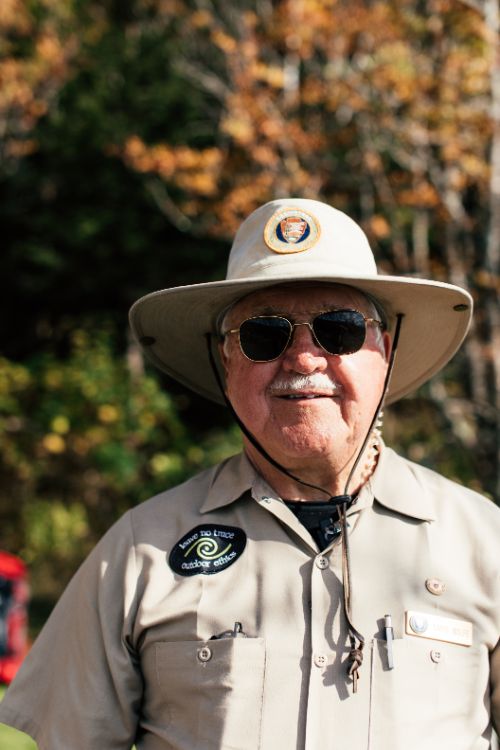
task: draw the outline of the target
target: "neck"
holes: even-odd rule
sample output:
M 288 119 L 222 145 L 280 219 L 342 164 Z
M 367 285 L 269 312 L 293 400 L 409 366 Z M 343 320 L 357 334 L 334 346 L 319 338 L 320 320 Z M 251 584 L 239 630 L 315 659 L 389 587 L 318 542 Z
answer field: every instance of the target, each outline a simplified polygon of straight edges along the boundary
M 245 451 L 250 461 L 258 472 L 280 497 L 287 500 L 302 501 L 312 501 L 327 500 L 331 497 L 345 494 L 346 484 L 356 455 L 352 456 L 348 464 L 342 467 L 338 467 L 326 460 L 314 461 L 310 459 L 293 466 L 284 465 L 295 477 L 324 490 L 316 489 L 293 479 L 272 465 L 257 451 L 255 447 L 245 440 Z M 347 488 L 348 494 L 355 495 L 369 479 L 375 469 L 378 459 L 380 434 L 378 430 L 374 430 Z

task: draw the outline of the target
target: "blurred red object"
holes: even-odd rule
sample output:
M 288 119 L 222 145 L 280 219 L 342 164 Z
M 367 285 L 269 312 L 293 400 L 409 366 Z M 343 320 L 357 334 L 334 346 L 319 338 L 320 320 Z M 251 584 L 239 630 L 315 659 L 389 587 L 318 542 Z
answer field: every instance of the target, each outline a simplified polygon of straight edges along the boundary
M 27 610 L 29 598 L 29 590 L 27 578 L 27 569 L 25 563 L 17 557 L 6 552 L 0 551 L 0 683 L 11 683 L 28 649 L 28 615 Z

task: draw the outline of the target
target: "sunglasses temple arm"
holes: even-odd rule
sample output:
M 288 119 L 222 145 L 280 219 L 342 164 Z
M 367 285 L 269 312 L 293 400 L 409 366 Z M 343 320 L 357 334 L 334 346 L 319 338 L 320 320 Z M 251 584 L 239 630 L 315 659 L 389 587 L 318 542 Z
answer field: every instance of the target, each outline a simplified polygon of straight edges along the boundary
M 243 433 L 258 452 L 262 455 L 264 459 L 281 472 L 293 480 L 301 484 L 317 490 L 325 494 L 330 498 L 330 493 L 325 489 L 317 485 L 309 483 L 292 474 L 269 454 L 258 441 L 242 421 L 236 412 L 225 392 L 220 374 L 217 367 L 213 353 L 212 346 L 212 334 L 208 333 L 205 335 L 209 360 L 215 378 L 220 391 L 228 408 L 239 427 Z
M 351 469 L 344 488 L 344 495 L 348 495 L 349 486 L 369 440 L 373 429 L 382 410 L 390 383 L 391 378 L 394 367 L 397 348 L 398 346 L 402 322 L 404 315 L 400 312 L 397 316 L 396 326 L 390 354 L 389 362 L 384 382 L 382 393 L 362 446 L 358 453 L 357 457 Z

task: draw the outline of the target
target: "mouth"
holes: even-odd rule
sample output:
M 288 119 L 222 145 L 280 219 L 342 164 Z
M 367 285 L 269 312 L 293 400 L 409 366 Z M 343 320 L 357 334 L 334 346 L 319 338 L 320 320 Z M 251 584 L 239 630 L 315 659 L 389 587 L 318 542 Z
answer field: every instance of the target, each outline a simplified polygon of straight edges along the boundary
M 280 394 L 275 397 L 284 400 L 306 400 L 329 399 L 333 398 L 339 394 L 329 393 L 291 393 L 287 394 Z

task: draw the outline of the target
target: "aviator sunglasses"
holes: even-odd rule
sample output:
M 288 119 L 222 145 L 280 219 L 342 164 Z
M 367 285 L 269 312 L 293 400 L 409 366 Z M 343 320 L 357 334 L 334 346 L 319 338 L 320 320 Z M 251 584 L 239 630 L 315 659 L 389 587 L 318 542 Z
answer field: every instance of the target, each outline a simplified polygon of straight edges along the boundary
M 385 325 L 381 320 L 365 317 L 360 311 L 348 309 L 338 309 L 319 313 L 309 322 L 293 322 L 284 316 L 276 315 L 262 315 L 249 318 L 243 321 L 238 328 L 227 330 L 222 336 L 237 333 L 241 350 L 245 357 L 254 362 L 261 363 L 276 360 L 283 354 L 291 342 L 294 329 L 299 326 L 306 326 L 310 329 L 314 342 L 330 355 L 352 354 L 362 348 L 365 340 L 367 325 L 374 325 L 385 331 Z

